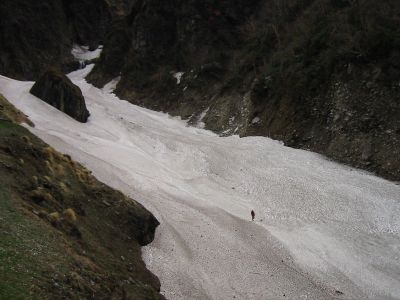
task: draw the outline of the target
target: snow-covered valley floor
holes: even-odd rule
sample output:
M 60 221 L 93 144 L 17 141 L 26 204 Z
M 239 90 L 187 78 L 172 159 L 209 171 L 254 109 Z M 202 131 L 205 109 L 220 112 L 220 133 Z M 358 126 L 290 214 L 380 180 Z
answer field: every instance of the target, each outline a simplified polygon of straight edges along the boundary
M 273 140 L 261 137 L 240 138 L 236 136 L 221 138 L 208 131 L 186 126 L 185 122 L 169 116 L 132 105 L 115 97 L 108 88 L 101 90 L 87 84 L 83 78 L 91 70 L 87 68 L 68 75 L 82 90 L 91 116 L 87 124 L 79 123 L 29 94 L 33 82 L 20 82 L 0 76 L 0 92 L 17 107 L 27 114 L 37 127 L 30 130 L 61 152 L 69 154 L 88 168 L 103 182 L 126 193 L 146 206 L 161 221 L 154 242 L 143 249 L 143 256 L 149 269 L 161 279 L 162 293 L 169 299 L 400 299 L 400 186 L 367 173 L 332 162 L 314 153 L 288 148 Z M 252 223 L 250 213 L 253 208 L 257 219 Z

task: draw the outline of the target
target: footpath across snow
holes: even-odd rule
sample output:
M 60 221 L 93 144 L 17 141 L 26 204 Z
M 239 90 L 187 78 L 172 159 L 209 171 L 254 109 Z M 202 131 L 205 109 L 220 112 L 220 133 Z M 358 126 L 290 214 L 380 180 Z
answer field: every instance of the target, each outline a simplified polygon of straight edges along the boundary
M 77 122 L 29 94 L 33 82 L 20 82 L 0 76 L 0 92 L 17 107 L 27 114 L 36 126 L 32 131 L 58 150 L 68 154 L 89 168 L 97 178 L 135 198 L 149 209 L 161 222 L 153 243 L 144 249 L 143 255 L 149 269 L 161 279 L 163 295 L 172 299 L 400 299 L 400 186 L 366 173 L 327 160 L 316 154 L 286 147 L 276 141 L 262 137 L 240 138 L 236 136 L 222 138 L 208 131 L 187 126 L 185 122 L 167 115 L 135 106 L 120 100 L 110 92 L 110 88 L 102 90 L 89 85 L 84 79 L 90 68 L 69 74 L 73 82 L 81 88 L 91 115 L 87 125 Z M 253 208 L 257 219 L 252 223 L 250 213 Z

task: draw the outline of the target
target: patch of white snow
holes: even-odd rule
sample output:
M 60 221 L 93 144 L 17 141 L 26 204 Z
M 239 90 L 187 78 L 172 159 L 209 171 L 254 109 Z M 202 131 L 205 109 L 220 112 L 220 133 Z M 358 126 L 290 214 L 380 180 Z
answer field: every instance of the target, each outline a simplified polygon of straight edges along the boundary
M 121 78 L 120 76 L 119 76 L 115 78 L 108 83 L 102 88 L 103 92 L 108 93 L 108 94 L 113 93 Z
M 177 72 L 173 74 L 174 77 L 177 81 L 178 86 L 181 82 L 182 76 L 186 73 L 182 72 Z
M 252 123 L 253 124 L 257 124 L 262 120 L 258 117 L 254 117 L 256 118 L 253 118 Z
M 205 122 L 204 124 L 203 120 L 207 114 L 210 108 L 211 107 L 209 107 L 205 109 L 200 115 L 197 122 L 196 126 L 197 128 L 201 128 L 201 129 L 205 128 Z
M 101 46 L 93 51 L 89 51 L 89 47 L 87 46 L 82 46 L 74 44 L 71 54 L 75 57 L 76 60 L 81 61 L 94 60 L 92 59 L 98 58 L 100 57 L 103 47 Z

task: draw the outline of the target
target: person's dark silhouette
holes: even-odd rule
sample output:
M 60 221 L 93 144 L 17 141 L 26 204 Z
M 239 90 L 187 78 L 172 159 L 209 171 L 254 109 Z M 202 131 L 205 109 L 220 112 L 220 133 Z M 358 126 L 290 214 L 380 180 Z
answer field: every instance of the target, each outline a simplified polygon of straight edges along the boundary
M 255 214 L 254 210 L 251 210 L 251 213 L 252 221 L 254 221 L 255 215 Z

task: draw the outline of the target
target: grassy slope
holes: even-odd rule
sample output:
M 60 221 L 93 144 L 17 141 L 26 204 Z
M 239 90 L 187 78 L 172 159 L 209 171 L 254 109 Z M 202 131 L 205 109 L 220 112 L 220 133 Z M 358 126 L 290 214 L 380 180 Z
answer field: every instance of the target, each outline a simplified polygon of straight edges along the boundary
M 139 204 L 99 182 L 88 171 L 68 157 L 58 153 L 22 127 L 12 122 L 9 116 L 22 116 L 0 96 L 0 272 L 0 299 L 160 299 L 158 279 L 147 270 L 141 258 L 140 246 L 149 243 L 153 238 L 157 220 Z
M 56 235 L 52 234 L 48 227 L 26 216 L 21 210 L 17 209 L 16 200 L 12 198 L 9 190 L 3 186 L 0 189 L 0 257 L 1 272 L 0 275 L 0 299 L 27 299 L 25 298 L 37 299 L 46 298 L 46 294 L 39 289 L 41 285 L 52 285 L 48 280 L 47 272 L 52 272 L 51 267 L 59 269 L 72 262 L 71 258 L 64 256 L 63 249 L 60 244 Z M 51 266 L 47 263 L 51 261 Z

